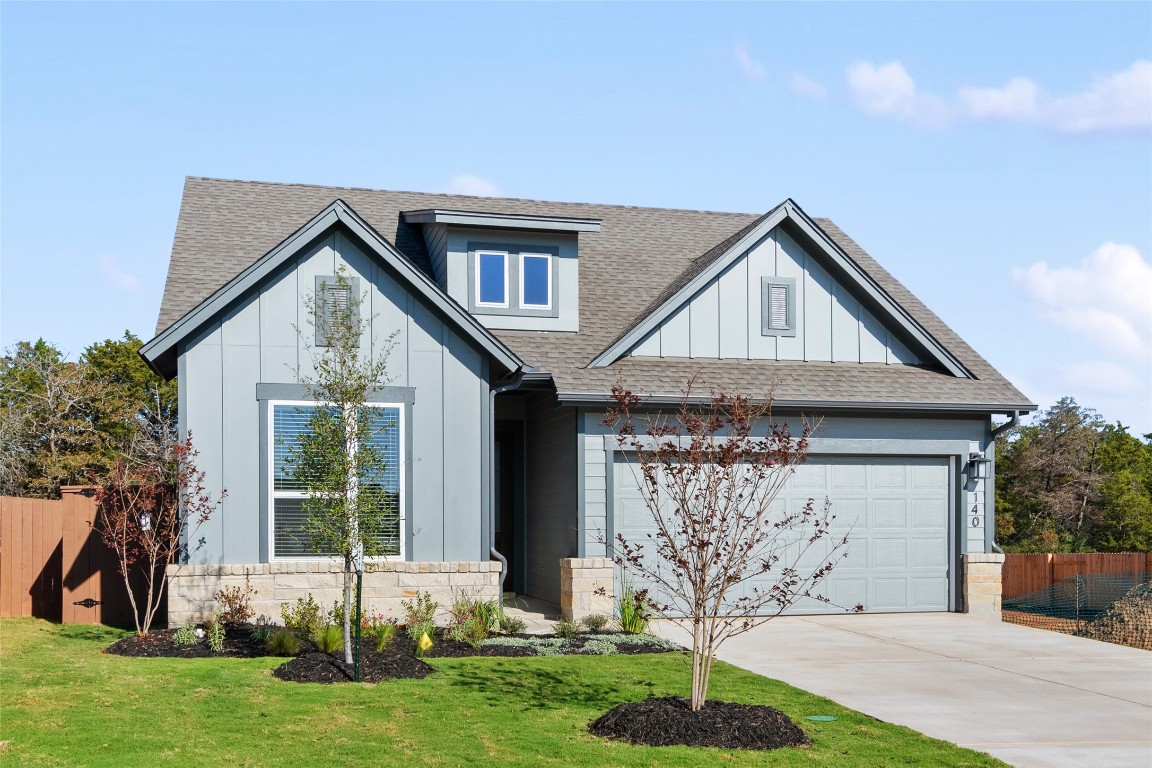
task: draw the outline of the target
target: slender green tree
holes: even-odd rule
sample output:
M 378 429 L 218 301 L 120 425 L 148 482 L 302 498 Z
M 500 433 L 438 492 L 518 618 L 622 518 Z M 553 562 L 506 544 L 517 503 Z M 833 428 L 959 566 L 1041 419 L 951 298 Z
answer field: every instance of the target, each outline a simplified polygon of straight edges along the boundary
M 305 332 L 297 331 L 311 354 L 314 374 L 296 373 L 317 405 L 309 411 L 309 427 L 288 449 L 288 474 L 309 493 L 305 500 L 306 532 L 312 550 L 341 560 L 344 567 L 343 629 L 345 661 L 352 664 L 352 604 L 356 569 L 365 558 L 384 554 L 384 534 L 399 514 L 395 500 L 380 482 L 386 468 L 382 454 L 372 445 L 373 432 L 386 427 L 376 410 L 367 405 L 372 393 L 389 384 L 388 359 L 397 334 L 362 349 L 360 343 L 372 322 L 361 318 L 360 307 L 363 301 L 351 279 L 342 268 L 326 291 L 306 299 L 309 318 L 326 344 L 314 348 Z

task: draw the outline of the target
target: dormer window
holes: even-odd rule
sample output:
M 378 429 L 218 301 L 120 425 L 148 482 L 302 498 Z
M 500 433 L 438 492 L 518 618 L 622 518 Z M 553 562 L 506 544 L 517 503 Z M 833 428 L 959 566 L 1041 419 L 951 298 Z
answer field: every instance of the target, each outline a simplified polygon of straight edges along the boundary
M 503 308 L 508 307 L 508 267 L 509 253 L 500 251 L 477 251 L 475 255 L 476 265 L 476 306 L 486 307 Z
M 535 317 L 554 318 L 558 316 L 558 291 L 560 287 L 558 272 L 559 248 L 549 245 L 494 241 L 494 242 L 468 242 L 469 286 L 469 310 L 478 315 L 500 315 L 510 317 Z
M 543 309 L 550 309 L 552 305 L 552 257 L 548 254 L 538 254 L 520 253 L 520 303 L 522 308 Z

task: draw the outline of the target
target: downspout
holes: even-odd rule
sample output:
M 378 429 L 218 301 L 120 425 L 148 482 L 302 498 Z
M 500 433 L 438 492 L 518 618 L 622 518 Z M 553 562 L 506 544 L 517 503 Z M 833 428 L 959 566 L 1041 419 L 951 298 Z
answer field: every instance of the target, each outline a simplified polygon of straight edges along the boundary
M 1012 413 L 1009 421 L 991 430 L 991 436 L 993 443 L 998 434 L 1017 425 L 1021 411 L 1017 410 Z M 1005 553 L 994 540 L 995 529 L 993 527 L 993 538 L 991 541 L 991 547 L 995 553 L 1004 555 Z M 993 470 L 993 478 L 994 476 L 994 468 Z
M 496 517 L 498 513 L 497 482 L 495 475 L 495 397 L 499 394 L 517 389 L 523 383 L 524 375 L 522 371 L 517 371 L 514 379 L 509 383 L 490 389 L 488 475 L 490 483 L 489 540 L 489 555 L 501 563 L 501 570 L 499 580 L 499 605 L 502 613 L 505 581 L 508 573 L 508 560 L 496 548 Z

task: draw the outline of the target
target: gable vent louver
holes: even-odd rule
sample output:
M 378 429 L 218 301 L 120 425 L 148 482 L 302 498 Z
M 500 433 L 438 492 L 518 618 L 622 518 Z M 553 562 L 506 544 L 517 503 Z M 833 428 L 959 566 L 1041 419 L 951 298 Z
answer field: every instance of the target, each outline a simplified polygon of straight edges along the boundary
M 769 316 L 770 328 L 777 330 L 783 330 L 788 328 L 788 291 L 785 285 L 771 285 L 770 290 L 770 307 Z
M 352 291 L 358 291 L 358 277 L 349 278 L 350 285 L 344 286 L 338 285 L 334 277 L 318 277 L 316 279 L 316 313 L 315 322 L 317 346 L 330 346 L 330 334 L 337 320 L 343 318 L 351 325 L 360 327 L 359 306 L 352 303 Z

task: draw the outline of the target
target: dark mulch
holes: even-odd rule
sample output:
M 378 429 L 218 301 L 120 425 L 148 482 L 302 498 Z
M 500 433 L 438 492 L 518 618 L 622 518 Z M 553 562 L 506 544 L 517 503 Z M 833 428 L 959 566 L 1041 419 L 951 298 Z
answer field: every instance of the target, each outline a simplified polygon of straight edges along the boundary
M 243 625 L 227 626 L 221 653 L 216 653 L 209 648 L 207 637 L 191 645 L 179 645 L 173 639 L 176 629 L 164 629 L 154 630 L 145 636 L 132 636 L 119 640 L 105 649 L 105 653 L 136 657 L 159 657 L 198 658 L 218 656 L 249 658 L 268 656 L 264 643 L 252 639 L 253 625 Z
M 361 643 L 360 670 L 360 682 L 377 683 L 388 679 L 423 678 L 435 671 L 433 667 L 416 658 L 407 650 L 403 641 L 395 639 L 381 652 L 376 651 L 373 640 Z M 296 682 L 333 683 L 353 681 L 353 664 L 345 664 L 342 649 L 335 656 L 316 651 L 308 652 L 289 661 L 273 670 L 273 675 L 282 680 Z
M 810 745 L 810 740 L 803 731 L 778 710 L 767 706 L 740 704 L 709 700 L 699 712 L 692 712 L 689 700 L 682 698 L 651 698 L 644 701 L 622 704 L 607 712 L 588 727 L 591 734 L 652 746 L 666 746 L 677 745 L 762 750 Z

